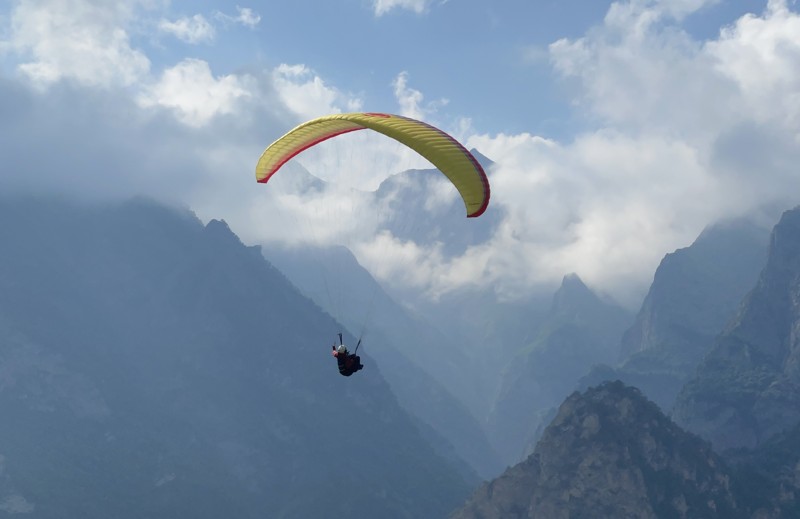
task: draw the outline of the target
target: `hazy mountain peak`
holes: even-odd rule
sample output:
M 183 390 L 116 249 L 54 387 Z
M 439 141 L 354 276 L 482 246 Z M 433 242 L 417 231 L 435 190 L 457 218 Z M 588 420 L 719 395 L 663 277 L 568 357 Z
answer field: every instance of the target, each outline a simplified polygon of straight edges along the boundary
M 554 408 L 577 387 L 580 379 L 596 364 L 608 363 L 615 357 L 622 332 L 630 324 L 631 315 L 620 307 L 602 300 L 587 287 L 576 274 L 565 275 L 560 288 L 554 294 L 550 311 L 543 323 L 537 327 L 535 339 L 524 346 L 507 365 L 499 394 L 489 417 L 489 426 L 494 436 L 497 447 L 508 463 L 516 463 L 529 448 L 542 426 L 546 411 Z
M 564 289 L 569 289 L 576 288 L 580 290 L 584 290 L 588 291 L 588 289 L 581 279 L 577 274 L 573 272 L 565 275 L 562 279 L 561 288 Z
M 227 223 L 223 220 L 212 219 L 207 224 L 205 228 L 208 235 L 220 239 L 229 240 L 233 243 L 241 244 L 241 242 L 237 235 L 231 230 Z
M 471 148 L 469 151 L 475 158 L 482 167 L 486 170 L 496 163 L 484 155 L 475 148 Z
M 585 305 L 599 304 L 600 300 L 584 283 L 577 274 L 571 273 L 564 276 L 561 284 L 558 290 L 554 294 L 552 307 L 554 312 L 563 311 L 570 309 L 577 309 L 587 306 Z

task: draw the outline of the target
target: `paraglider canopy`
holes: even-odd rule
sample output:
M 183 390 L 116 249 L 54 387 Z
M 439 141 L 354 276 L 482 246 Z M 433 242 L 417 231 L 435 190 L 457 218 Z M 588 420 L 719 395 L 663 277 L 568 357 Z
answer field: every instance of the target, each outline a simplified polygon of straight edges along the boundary
M 265 183 L 288 161 L 304 150 L 333 137 L 354 131 L 368 129 L 381 133 L 396 140 L 414 150 L 428 160 L 451 181 L 463 199 L 469 217 L 478 217 L 487 209 L 490 196 L 490 187 L 484 170 L 472 154 L 450 135 L 424 122 L 397 115 L 361 112 L 335 114 L 317 118 L 299 125 L 274 142 L 263 152 L 256 167 L 257 182 Z

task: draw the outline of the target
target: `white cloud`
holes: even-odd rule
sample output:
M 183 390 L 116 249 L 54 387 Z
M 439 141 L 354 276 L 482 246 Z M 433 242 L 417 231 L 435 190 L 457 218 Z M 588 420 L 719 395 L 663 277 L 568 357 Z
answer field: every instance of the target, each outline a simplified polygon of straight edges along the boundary
M 635 303 L 664 253 L 689 244 L 705 225 L 726 217 L 737 216 L 773 203 L 795 205 L 800 187 L 796 166 L 800 161 L 798 94 L 800 86 L 800 18 L 782 1 L 771 0 L 764 14 L 744 16 L 708 43 L 694 40 L 673 22 L 702 6 L 704 2 L 649 2 L 632 0 L 613 4 L 602 26 L 592 29 L 582 39 L 558 41 L 549 47 L 554 68 L 579 88 L 576 109 L 588 115 L 598 129 L 578 136 L 573 142 L 562 144 L 527 135 L 473 136 L 468 142 L 498 162 L 492 178 L 493 204 L 505 206 L 509 215 L 489 250 L 480 250 L 492 258 L 485 265 L 501 264 L 514 267 L 483 273 L 505 291 L 575 271 L 591 284 L 614 294 L 627 303 Z M 429 287 L 445 278 L 430 279 Z
M 374 239 L 359 243 L 354 252 L 362 263 L 379 279 L 390 280 L 395 285 L 427 288 L 431 280 L 441 272 L 445 262 L 438 246 L 431 248 L 423 248 L 413 242 L 399 240 L 387 232 L 380 232 Z
M 579 83 L 582 92 L 576 101 L 584 109 L 598 117 L 601 123 L 627 127 L 637 131 L 659 129 L 670 132 L 679 129 L 694 138 L 712 139 L 723 129 L 753 118 L 778 122 L 775 118 L 780 113 L 796 123 L 800 74 L 800 21 L 783 0 L 771 0 L 762 16 L 746 15 L 722 31 L 718 39 L 704 42 L 694 40 L 676 26 L 664 23 L 665 14 L 661 4 L 648 8 L 645 2 L 614 3 L 604 25 L 578 40 L 559 40 L 550 46 L 554 68 L 564 76 Z
M 654 24 L 664 16 L 661 11 L 642 10 L 639 1 L 625 5 L 626 16 L 610 14 L 622 10 L 619 3 L 613 4 L 606 19 L 606 24 L 589 32 L 587 36 L 574 40 L 562 39 L 550 45 L 551 59 L 555 70 L 578 85 L 580 94 L 573 101 L 580 110 L 597 118 L 598 123 L 638 131 L 680 127 L 693 133 L 705 131 L 707 116 L 724 117 L 728 110 L 727 101 L 732 89 L 722 78 L 710 76 L 707 70 L 713 66 L 707 56 L 703 55 L 701 43 L 694 40 L 676 26 Z M 698 113 L 697 105 L 703 105 L 703 109 Z
M 282 64 L 273 71 L 273 82 L 279 95 L 286 106 L 304 120 L 342 111 L 342 106 L 355 110 L 361 103 L 357 99 L 349 98 L 336 89 L 330 86 L 312 70 L 304 65 L 292 65 Z
M 215 36 L 215 28 L 200 14 L 196 14 L 191 17 L 182 17 L 174 21 L 163 19 L 159 22 L 158 27 L 160 31 L 170 34 L 183 41 L 188 43 L 195 44 L 203 42 L 209 42 L 213 40 Z
M 433 2 L 430 0 L 373 0 L 373 10 L 376 16 L 381 16 L 395 9 L 404 9 L 412 11 L 419 14 L 424 13 Z
M 429 120 L 431 116 L 440 108 L 448 104 L 448 99 L 441 99 L 437 101 L 423 104 L 424 96 L 421 92 L 408 86 L 408 73 L 404 71 L 397 75 L 395 79 L 392 83 L 395 97 L 400 107 L 400 114 L 412 118 L 420 120 Z
M 407 87 L 408 76 L 407 72 L 401 72 L 395 79 L 392 85 L 394 89 L 395 96 L 399 103 L 400 107 L 400 114 L 412 118 L 421 120 L 425 118 L 425 114 L 423 109 L 420 105 L 424 97 L 422 93 L 418 90 Z
M 591 285 L 634 307 L 651 281 L 652 273 L 665 253 L 690 244 L 705 225 L 774 204 L 786 207 L 798 204 L 800 149 L 800 18 L 785 1 L 771 0 L 763 14 L 743 16 L 711 41 L 697 41 L 680 29 L 679 21 L 709 1 L 662 2 L 633 0 L 613 3 L 603 23 L 579 39 L 557 41 L 549 47 L 553 68 L 576 87 L 575 110 L 587 116 L 591 128 L 565 144 L 526 134 L 467 136 L 467 143 L 498 162 L 492 172 L 492 207 L 502 208 L 507 215 L 492 240 L 456 258 L 445 257 L 436 247 L 430 250 L 384 238 L 378 241 L 393 251 L 380 260 L 369 255 L 373 248 L 363 247 L 364 261 L 387 281 L 409 284 L 436 295 L 482 280 L 506 296 L 560 279 L 565 273 L 576 272 Z M 409 112 L 421 114 L 422 95 L 399 81 Z M 400 274 L 407 264 L 414 264 L 415 273 Z
M 379 223 L 379 208 L 374 205 L 374 200 L 368 192 L 354 190 L 342 184 L 328 184 L 319 189 L 312 189 L 294 193 L 285 186 L 291 182 L 290 175 L 298 175 L 296 164 L 283 171 L 281 177 L 276 176 L 269 190 L 263 190 L 264 197 L 253 205 L 251 215 L 254 222 L 265 222 L 258 237 L 293 245 L 313 243 L 321 246 L 340 245 L 352 246 L 360 237 L 373 235 Z M 275 225 L 276 218 L 283 221 L 285 225 Z
M 720 75 L 733 81 L 737 89 L 737 100 L 745 105 L 739 109 L 747 113 L 746 117 L 762 121 L 778 122 L 797 131 L 800 126 L 800 16 L 790 11 L 785 0 L 770 0 L 763 16 L 745 15 L 732 26 L 724 28 L 718 40 L 710 42 L 704 48 L 705 53 L 714 61 L 715 69 Z
M 46 85 L 65 78 L 75 80 L 83 84 L 95 86 L 130 85 L 148 72 L 150 65 L 148 58 L 140 51 L 132 48 L 126 27 L 130 22 L 140 2 L 95 2 L 87 0 L 34 0 L 17 3 L 11 14 L 8 46 L 22 61 L 18 66 L 19 70 L 37 84 Z
M 551 286 L 566 273 L 577 272 L 594 287 L 613 293 L 625 303 L 636 304 L 643 286 L 666 251 L 689 244 L 707 222 L 715 217 L 722 198 L 712 196 L 702 204 L 685 196 L 687 189 L 697 193 L 714 193 L 713 181 L 701 168 L 694 150 L 679 141 L 637 140 L 612 132 L 587 135 L 569 146 L 529 135 L 474 136 L 468 143 L 502 161 L 491 171 L 493 210 L 502 209 L 507 215 L 490 241 L 468 249 L 461 257 L 444 256 L 439 245 L 424 247 L 384 235 L 356 250 L 362 263 L 384 281 L 395 287 L 413 287 L 435 297 L 466 286 L 492 286 L 501 298 L 521 297 L 540 286 Z M 620 155 L 628 158 L 624 164 L 619 161 Z
M 256 27 L 260 22 L 261 18 L 259 14 L 254 11 L 250 8 L 243 8 L 239 6 L 236 6 L 237 14 L 233 16 L 220 12 L 219 11 L 215 13 L 215 17 L 227 24 L 239 24 L 252 29 Z
M 207 62 L 195 59 L 186 59 L 178 64 L 164 71 L 159 81 L 145 90 L 139 97 L 139 102 L 143 107 L 162 106 L 173 110 L 179 120 L 190 126 L 198 127 L 207 124 L 214 116 L 234 113 L 237 102 L 252 95 L 245 84 L 248 79 L 234 75 L 214 77 Z

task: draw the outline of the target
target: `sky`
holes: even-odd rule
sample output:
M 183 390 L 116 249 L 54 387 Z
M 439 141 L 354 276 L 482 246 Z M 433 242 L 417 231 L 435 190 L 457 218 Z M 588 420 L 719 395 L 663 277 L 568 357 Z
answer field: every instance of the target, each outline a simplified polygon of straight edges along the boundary
M 491 159 L 492 204 L 505 216 L 493 237 L 458 256 L 369 232 L 357 216 L 314 219 L 314 240 L 348 239 L 358 223 L 360 236 L 354 248 L 360 261 L 385 283 L 401 280 L 432 296 L 465 286 L 490 287 L 503 297 L 516 297 L 574 271 L 591 287 L 632 308 L 640 302 L 663 255 L 690 244 L 707 225 L 777 207 L 797 206 L 800 193 L 800 13 L 794 0 L 621 0 L 617 1 L 539 0 L 299 0 L 291 2 L 247 2 L 139 0 L 25 0 L 0 3 L 0 191 L 53 193 L 109 201 L 142 195 L 191 208 L 202 220 L 223 219 L 249 245 L 292 240 L 292 228 L 304 208 L 348 196 L 340 188 L 308 199 L 287 185 L 270 190 L 254 183 L 254 165 L 265 146 L 302 121 L 330 113 L 361 110 L 396 113 L 428 121 Z M 332 140 L 288 163 L 285 177 L 301 166 L 334 184 L 373 190 L 390 174 L 428 164 L 392 141 L 360 133 Z M 380 242 L 383 257 L 372 254 Z

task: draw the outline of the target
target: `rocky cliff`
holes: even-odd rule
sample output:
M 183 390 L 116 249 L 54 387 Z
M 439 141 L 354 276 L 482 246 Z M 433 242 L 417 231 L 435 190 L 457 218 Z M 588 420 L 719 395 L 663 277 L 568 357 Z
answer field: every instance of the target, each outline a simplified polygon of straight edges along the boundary
M 676 421 L 688 429 L 710 440 L 718 450 L 759 445 L 774 435 L 791 428 L 800 421 L 800 208 L 784 213 L 772 232 L 767 262 L 754 289 L 748 294 L 736 318 L 718 339 L 678 398 L 673 414 Z
M 515 519 L 520 518 L 563 519 L 608 517 L 641 518 L 729 518 L 744 517 L 731 490 L 730 477 L 723 462 L 711 449 L 708 443 L 678 427 L 636 389 L 617 381 L 602 384 L 583 393 L 574 393 L 561 406 L 555 419 L 547 428 L 532 455 L 494 480 L 481 486 L 471 497 L 466 505 L 452 514 L 450 519 Z
M 666 255 L 655 273 L 652 285 L 633 324 L 622 337 L 619 364 L 614 368 L 596 369 L 584 382 L 583 387 L 618 378 L 639 388 L 666 411 L 671 409 L 680 390 L 689 379 L 703 358 L 713 346 L 715 339 L 735 315 L 744 296 L 754 287 L 766 260 L 770 229 L 746 220 L 737 220 L 708 227 L 690 246 Z

